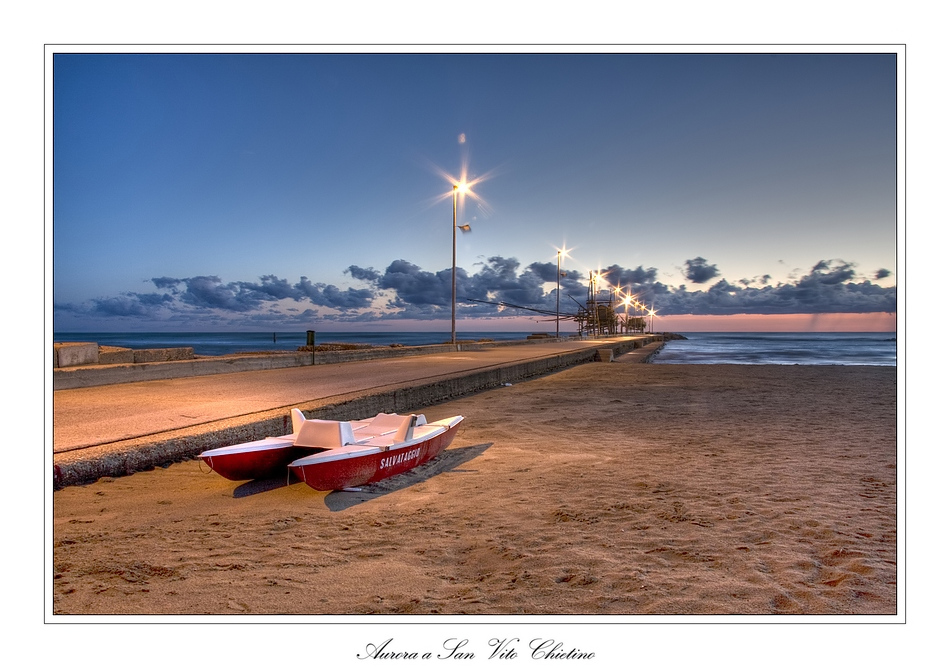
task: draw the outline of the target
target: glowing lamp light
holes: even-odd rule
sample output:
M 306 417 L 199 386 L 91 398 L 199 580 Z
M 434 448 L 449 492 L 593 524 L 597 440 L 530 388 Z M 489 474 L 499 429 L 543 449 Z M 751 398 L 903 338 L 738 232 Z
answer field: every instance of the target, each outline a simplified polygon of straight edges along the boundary
M 454 184 L 452 193 L 453 197 L 452 238 L 452 276 L 451 299 L 451 339 L 453 346 L 456 344 L 456 314 L 457 292 L 457 251 L 456 230 L 460 230 L 464 233 L 472 231 L 470 225 L 466 223 L 460 226 L 457 223 L 457 218 L 458 198 L 459 194 L 463 195 L 470 192 L 470 186 L 468 182 L 461 181 Z

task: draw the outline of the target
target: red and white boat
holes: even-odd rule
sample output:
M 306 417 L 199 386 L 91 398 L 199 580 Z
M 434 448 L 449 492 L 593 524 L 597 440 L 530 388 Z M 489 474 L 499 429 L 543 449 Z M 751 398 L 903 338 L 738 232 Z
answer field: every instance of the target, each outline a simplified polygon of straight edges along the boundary
M 375 482 L 407 471 L 432 459 L 445 450 L 452 441 L 463 418 L 459 416 L 428 423 L 423 415 L 379 414 L 373 418 L 358 421 L 308 420 L 299 409 L 292 409 L 293 434 L 203 451 L 199 456 L 213 470 L 229 480 L 245 480 L 275 476 L 288 468 L 309 486 L 319 490 L 336 490 Z

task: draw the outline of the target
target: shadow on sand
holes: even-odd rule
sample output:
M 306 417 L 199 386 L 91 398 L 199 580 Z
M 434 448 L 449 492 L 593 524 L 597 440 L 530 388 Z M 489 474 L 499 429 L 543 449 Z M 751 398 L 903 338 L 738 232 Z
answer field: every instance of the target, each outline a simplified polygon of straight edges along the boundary
M 242 484 L 235 488 L 232 494 L 233 498 L 242 498 L 266 492 L 296 484 L 301 482 L 292 474 L 288 468 L 286 474 L 269 478 L 251 480 Z
M 362 486 L 358 491 L 336 491 L 327 493 L 325 502 L 330 511 L 340 511 L 418 483 L 445 472 L 466 472 L 456 468 L 482 454 L 492 443 L 456 448 L 447 450 L 431 461 L 407 472 L 376 483 Z M 248 481 L 237 486 L 232 493 L 233 498 L 243 498 L 302 483 L 288 469 L 286 475 Z
M 357 491 L 334 491 L 327 494 L 325 500 L 327 508 L 333 512 L 341 511 L 393 492 L 401 490 L 443 473 L 453 472 L 460 473 L 468 471 L 457 467 L 479 456 L 493 444 L 491 443 L 480 444 L 447 450 L 430 462 L 399 475 L 372 484 L 364 485 Z

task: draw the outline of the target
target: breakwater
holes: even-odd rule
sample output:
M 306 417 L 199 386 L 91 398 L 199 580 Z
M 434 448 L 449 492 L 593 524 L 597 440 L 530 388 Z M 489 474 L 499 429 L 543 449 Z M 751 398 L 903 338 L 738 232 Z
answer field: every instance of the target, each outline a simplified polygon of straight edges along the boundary
M 57 366 L 53 371 L 53 390 L 59 390 L 155 380 L 163 380 L 208 375 L 298 367 L 457 352 L 471 352 L 500 347 L 544 344 L 559 341 L 552 337 L 494 341 L 459 341 L 455 344 L 446 344 L 411 346 L 369 346 L 361 348 L 334 350 L 317 350 L 280 353 L 251 353 L 201 357 L 183 354 L 173 355 L 166 349 L 135 351 L 142 361 L 115 361 L 110 357 L 106 363 L 93 362 L 91 351 L 86 362 L 72 366 Z M 631 340 L 640 341 L 668 340 L 675 335 L 663 334 L 649 334 L 630 337 L 618 337 L 617 341 Z M 575 337 L 560 337 L 562 342 L 582 340 Z M 97 346 L 93 343 L 78 344 L 73 345 Z

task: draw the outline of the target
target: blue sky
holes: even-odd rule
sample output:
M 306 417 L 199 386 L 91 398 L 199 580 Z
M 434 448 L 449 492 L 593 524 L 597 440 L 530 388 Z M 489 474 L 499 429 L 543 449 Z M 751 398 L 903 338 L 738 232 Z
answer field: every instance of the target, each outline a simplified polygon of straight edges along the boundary
M 260 330 L 448 329 L 452 231 L 451 179 L 466 174 L 476 196 L 462 198 L 458 219 L 473 230 L 458 237 L 460 331 L 524 326 L 524 313 L 466 301 L 467 297 L 553 309 L 556 247 L 570 249 L 562 264 L 562 305 L 586 294 L 589 271 L 608 271 L 604 281 L 640 295 L 666 316 L 871 314 L 897 310 L 897 58 L 893 53 L 757 54 L 596 53 L 580 54 L 364 54 L 60 53 L 53 59 L 53 310 L 55 331 Z

